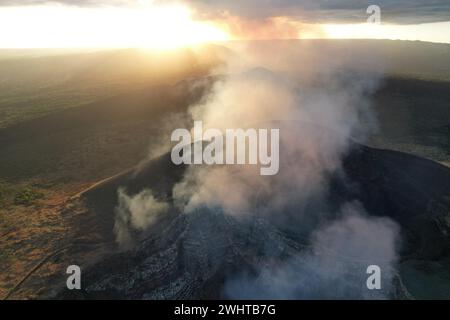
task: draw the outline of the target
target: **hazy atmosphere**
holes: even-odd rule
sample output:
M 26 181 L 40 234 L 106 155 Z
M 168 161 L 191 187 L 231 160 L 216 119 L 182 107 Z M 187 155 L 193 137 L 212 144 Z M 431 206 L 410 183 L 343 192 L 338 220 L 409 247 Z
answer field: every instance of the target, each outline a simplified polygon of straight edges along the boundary
M 273 1 L 139 0 L 60 0 L 0 1 L 0 297 L 5 300 L 94 300 L 98 299 L 175 300 L 312 300 L 385 300 L 450 299 L 450 28 L 450 3 L 446 1 L 324 1 L 288 0 Z

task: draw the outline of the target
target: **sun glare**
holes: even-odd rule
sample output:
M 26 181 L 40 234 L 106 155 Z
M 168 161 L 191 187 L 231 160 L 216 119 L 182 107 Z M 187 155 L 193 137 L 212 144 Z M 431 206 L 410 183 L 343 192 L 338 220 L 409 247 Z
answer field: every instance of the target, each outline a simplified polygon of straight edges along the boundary
M 170 49 L 207 42 L 223 41 L 228 39 L 228 34 L 212 22 L 195 21 L 189 8 L 181 5 L 158 6 L 154 5 L 146 5 L 130 8 L 80 8 L 55 5 L 52 6 L 10 7 L 0 9 L 0 47 L 8 48 L 40 48 L 119 47 L 136 47 L 158 49 Z

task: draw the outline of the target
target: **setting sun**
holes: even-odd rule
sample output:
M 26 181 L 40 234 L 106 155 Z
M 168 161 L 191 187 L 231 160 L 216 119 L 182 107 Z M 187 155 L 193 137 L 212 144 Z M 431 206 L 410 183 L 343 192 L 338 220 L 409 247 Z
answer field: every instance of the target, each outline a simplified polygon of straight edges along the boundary
M 180 5 L 158 6 L 149 4 L 130 8 L 103 7 L 99 8 L 78 8 L 62 6 L 36 6 L 3 8 L 0 12 L 0 29 L 9 31 L 0 34 L 1 47 L 22 48 L 103 47 L 139 47 L 157 49 L 171 49 L 183 46 L 214 41 L 223 41 L 228 39 L 227 33 L 212 23 L 205 21 L 194 21 L 191 11 L 187 7 Z

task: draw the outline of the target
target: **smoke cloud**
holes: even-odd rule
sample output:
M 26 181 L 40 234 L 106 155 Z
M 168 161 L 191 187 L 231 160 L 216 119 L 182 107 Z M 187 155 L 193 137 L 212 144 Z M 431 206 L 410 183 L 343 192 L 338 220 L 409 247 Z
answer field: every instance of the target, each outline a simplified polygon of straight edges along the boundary
M 156 221 L 158 217 L 168 211 L 168 203 L 157 200 L 153 195 L 152 190 L 145 190 L 134 196 L 127 196 L 125 189 L 118 189 L 118 195 L 119 203 L 116 209 L 116 216 L 114 228 L 117 242 L 120 244 L 121 248 L 130 248 L 133 244 L 132 230 L 145 231 L 152 223 Z
M 238 16 L 227 14 L 225 14 L 218 19 L 213 21 L 219 25 L 231 35 L 233 39 L 246 40 L 288 39 L 317 38 L 324 37 L 325 33 L 320 25 L 302 23 L 301 21 L 284 16 L 277 16 L 261 18 L 245 18 Z
M 164 203 L 154 198 L 149 190 L 132 197 L 119 190 L 119 203 L 115 228 L 118 241 L 122 243 L 129 241 L 129 229 L 144 230 L 172 206 L 186 214 L 205 209 L 223 212 L 236 219 L 264 219 L 282 231 L 287 230 L 308 240 L 307 249 L 286 259 L 277 259 L 277 263 L 265 262 L 256 275 L 234 275 L 227 280 L 224 295 L 233 298 L 384 298 L 389 296 L 397 259 L 397 241 L 398 227 L 388 218 L 371 218 L 358 203 L 350 203 L 337 210 L 328 206 L 327 197 L 330 176 L 341 171 L 342 159 L 355 142 L 364 142 L 366 136 L 377 127 L 370 105 L 370 95 L 377 87 L 379 76 L 372 73 L 354 72 L 355 68 L 343 59 L 325 59 L 319 54 L 313 59 L 295 60 L 296 55 L 289 49 L 282 52 L 256 45 L 233 48 L 240 53 L 229 60 L 226 69 L 215 70 L 214 74 L 221 74 L 201 101 L 191 106 L 188 113 L 193 120 L 201 120 L 205 130 L 209 128 L 219 129 L 254 128 L 280 129 L 280 170 L 276 176 L 261 176 L 257 166 L 248 165 L 190 166 L 181 181 L 173 187 L 173 203 Z M 373 263 L 382 269 L 383 290 L 374 292 L 365 288 L 366 268 Z
M 229 212 L 249 212 L 258 197 L 266 201 L 265 210 L 279 210 L 291 204 L 294 198 L 297 205 L 310 197 L 321 193 L 327 188 L 326 179 L 329 174 L 339 169 L 342 155 L 347 151 L 352 140 L 363 141 L 366 134 L 376 127 L 367 97 L 376 87 L 378 78 L 359 74 L 343 75 L 331 74 L 336 71 L 334 60 L 328 69 L 322 65 L 327 61 L 316 61 L 321 70 L 328 70 L 326 75 L 316 83 L 311 80 L 314 76 L 312 70 L 305 70 L 301 80 L 282 71 L 273 71 L 266 68 L 249 68 L 231 63 L 227 77 L 218 80 L 201 102 L 191 107 L 190 112 L 194 120 L 202 120 L 204 128 L 216 128 L 223 132 L 228 128 L 280 128 L 280 173 L 272 178 L 262 177 L 250 166 L 194 167 L 190 168 L 184 180 L 174 188 L 175 199 L 180 198 L 188 210 L 192 210 L 196 205 L 219 206 Z M 253 59 L 254 51 L 247 58 L 253 65 L 271 58 L 260 56 L 258 60 Z M 310 82 L 304 82 L 308 76 Z
M 395 265 L 397 261 L 397 244 L 398 226 L 389 219 L 381 218 L 372 218 L 367 215 L 358 203 L 348 203 L 341 210 L 342 218 L 327 224 L 315 231 L 311 237 L 310 244 L 305 252 L 290 258 L 278 265 L 270 265 L 270 262 L 262 263 L 263 266 L 256 277 L 241 275 L 229 280 L 225 287 L 225 293 L 228 298 L 235 299 L 379 299 L 388 298 L 393 291 L 393 280 L 395 276 Z M 381 270 L 381 290 L 370 290 L 366 287 L 367 269 L 371 265 L 378 265 Z

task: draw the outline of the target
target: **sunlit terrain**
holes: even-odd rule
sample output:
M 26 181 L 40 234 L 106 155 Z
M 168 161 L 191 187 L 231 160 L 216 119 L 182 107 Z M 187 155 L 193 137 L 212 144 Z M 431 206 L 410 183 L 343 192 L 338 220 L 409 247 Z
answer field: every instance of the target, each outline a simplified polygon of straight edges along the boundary
M 0 3 L 0 299 L 225 300 L 277 300 L 385 300 L 450 299 L 450 40 L 448 4 L 418 0 L 409 8 L 404 0 L 373 9 L 331 1 L 239 1 L 35 0 L 31 1 L 7 0 Z

